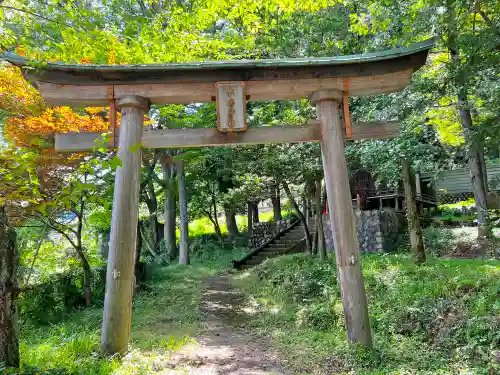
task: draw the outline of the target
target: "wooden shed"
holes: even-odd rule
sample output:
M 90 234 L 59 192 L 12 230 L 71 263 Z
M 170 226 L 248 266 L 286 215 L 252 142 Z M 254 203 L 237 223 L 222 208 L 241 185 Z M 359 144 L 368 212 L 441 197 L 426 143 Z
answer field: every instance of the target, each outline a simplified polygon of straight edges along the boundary
M 421 174 L 421 178 L 422 184 L 433 190 L 441 203 L 452 203 L 473 197 L 473 190 L 469 168 L 460 168 L 458 169 L 443 171 L 436 173 L 429 172 Z M 489 189 L 493 192 L 500 192 L 500 164 L 495 164 L 486 167 Z

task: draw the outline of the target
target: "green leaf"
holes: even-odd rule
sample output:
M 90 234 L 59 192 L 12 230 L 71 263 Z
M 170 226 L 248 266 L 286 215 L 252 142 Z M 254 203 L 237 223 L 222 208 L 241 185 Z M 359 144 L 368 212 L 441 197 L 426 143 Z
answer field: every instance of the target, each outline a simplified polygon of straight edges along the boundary
M 140 143 L 138 144 L 136 144 L 129 147 L 129 151 L 132 152 L 136 152 L 140 150 L 142 146 L 142 144 Z
M 109 162 L 110 167 L 114 169 L 119 168 L 117 167 L 122 167 L 122 163 L 121 159 L 117 156 L 114 156 Z

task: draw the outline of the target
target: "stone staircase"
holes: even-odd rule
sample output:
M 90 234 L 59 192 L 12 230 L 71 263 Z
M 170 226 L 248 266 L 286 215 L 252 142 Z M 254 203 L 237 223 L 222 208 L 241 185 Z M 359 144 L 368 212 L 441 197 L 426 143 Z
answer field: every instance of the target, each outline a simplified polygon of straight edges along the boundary
M 253 250 L 243 258 L 241 260 L 233 262 L 235 268 L 239 270 L 247 269 L 259 264 L 269 258 L 271 258 L 286 254 L 302 252 L 306 247 L 304 231 L 299 221 L 296 221 L 275 237 L 263 245 Z M 311 221 L 309 225 L 310 230 L 315 230 L 315 225 Z

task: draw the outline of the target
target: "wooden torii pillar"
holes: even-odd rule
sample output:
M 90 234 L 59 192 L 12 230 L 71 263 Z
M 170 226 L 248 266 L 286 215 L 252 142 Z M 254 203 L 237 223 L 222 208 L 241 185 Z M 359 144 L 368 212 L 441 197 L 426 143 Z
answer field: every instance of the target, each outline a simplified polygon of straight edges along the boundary
M 124 354 L 127 350 L 131 334 L 132 300 L 133 295 L 135 256 L 137 236 L 136 226 L 138 218 L 141 168 L 141 137 L 145 114 L 149 107 L 148 99 L 137 96 L 124 96 L 116 101 L 117 108 L 121 110 L 120 133 L 118 148 L 118 156 L 121 161 L 121 166 L 117 168 L 115 180 L 111 230 L 107 271 L 104 310 L 101 338 L 101 351 L 114 354 Z
M 363 275 L 361 270 L 359 246 L 357 236 L 355 219 L 351 201 L 348 172 L 344 151 L 344 130 L 341 125 L 339 113 L 339 105 L 342 101 L 343 92 L 338 90 L 324 90 L 313 93 L 309 98 L 316 106 L 320 124 L 320 140 L 325 182 L 327 192 L 329 213 L 338 270 L 338 279 L 340 287 L 347 333 L 349 342 L 356 343 L 371 347 L 372 343 Z

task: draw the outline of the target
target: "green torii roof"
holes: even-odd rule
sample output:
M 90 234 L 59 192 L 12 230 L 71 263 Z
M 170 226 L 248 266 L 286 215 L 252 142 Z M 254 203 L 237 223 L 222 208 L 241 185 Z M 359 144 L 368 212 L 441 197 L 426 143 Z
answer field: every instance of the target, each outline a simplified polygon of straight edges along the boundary
M 182 92 L 174 93 L 168 98 L 158 92 L 145 95 L 154 103 L 184 103 L 213 100 L 215 92 L 211 87 L 212 83 L 224 81 L 245 81 L 250 100 L 291 99 L 307 97 L 306 91 L 311 89 L 313 84 L 322 89 L 343 89 L 339 86 L 342 79 L 349 79 L 350 91 L 351 95 L 370 95 L 397 91 L 402 89 L 410 83 L 412 73 L 424 64 L 429 50 L 434 46 L 434 40 L 430 39 L 407 47 L 396 48 L 384 51 L 364 54 L 342 56 L 287 59 L 210 61 L 182 63 L 156 64 L 106 65 L 90 64 L 80 65 L 51 62 L 41 64 L 11 53 L 6 53 L 0 58 L 21 67 L 29 80 L 39 87 L 43 96 L 50 102 L 61 105 L 83 104 L 88 105 L 103 105 L 106 101 L 104 95 L 99 89 L 108 86 L 115 86 L 115 92 L 127 89 L 130 96 L 139 85 L 160 85 L 177 86 Z M 73 87 L 70 98 L 61 88 L 53 85 L 64 85 Z M 89 90 L 92 85 L 96 90 L 92 96 Z M 198 93 L 194 85 L 198 85 Z M 272 91 L 277 92 L 273 97 Z
M 181 63 L 139 64 L 116 65 L 102 64 L 69 64 L 54 62 L 47 63 L 43 68 L 45 70 L 63 70 L 68 71 L 72 70 L 85 71 L 125 71 L 129 72 L 136 71 L 175 70 L 209 69 L 226 67 L 229 68 L 259 68 L 282 67 L 295 67 L 329 65 L 351 64 L 380 61 L 414 54 L 421 51 L 426 51 L 430 49 L 434 46 L 434 39 L 430 39 L 405 47 L 400 47 L 378 52 L 340 56 L 284 59 L 227 60 L 223 61 L 208 61 Z M 32 60 L 12 53 L 4 53 L 1 58 L 17 66 L 28 66 Z
M 116 65 L 98 64 L 70 64 L 51 62 L 39 66 L 37 70 L 47 72 L 52 71 L 67 72 L 67 74 L 85 72 L 90 76 L 93 72 L 105 80 L 113 80 L 112 73 L 120 73 L 146 72 L 150 73 L 166 71 L 177 71 L 239 69 L 299 68 L 329 66 L 350 65 L 392 60 L 403 57 L 414 55 L 420 52 L 426 52 L 434 46 L 434 39 L 430 39 L 407 47 L 400 47 L 378 52 L 340 56 L 284 59 L 242 60 L 208 61 L 181 63 L 139 64 Z M 29 67 L 34 62 L 17 54 L 5 53 L 0 58 L 14 65 L 22 67 Z M 49 82 L 56 83 L 57 79 Z

